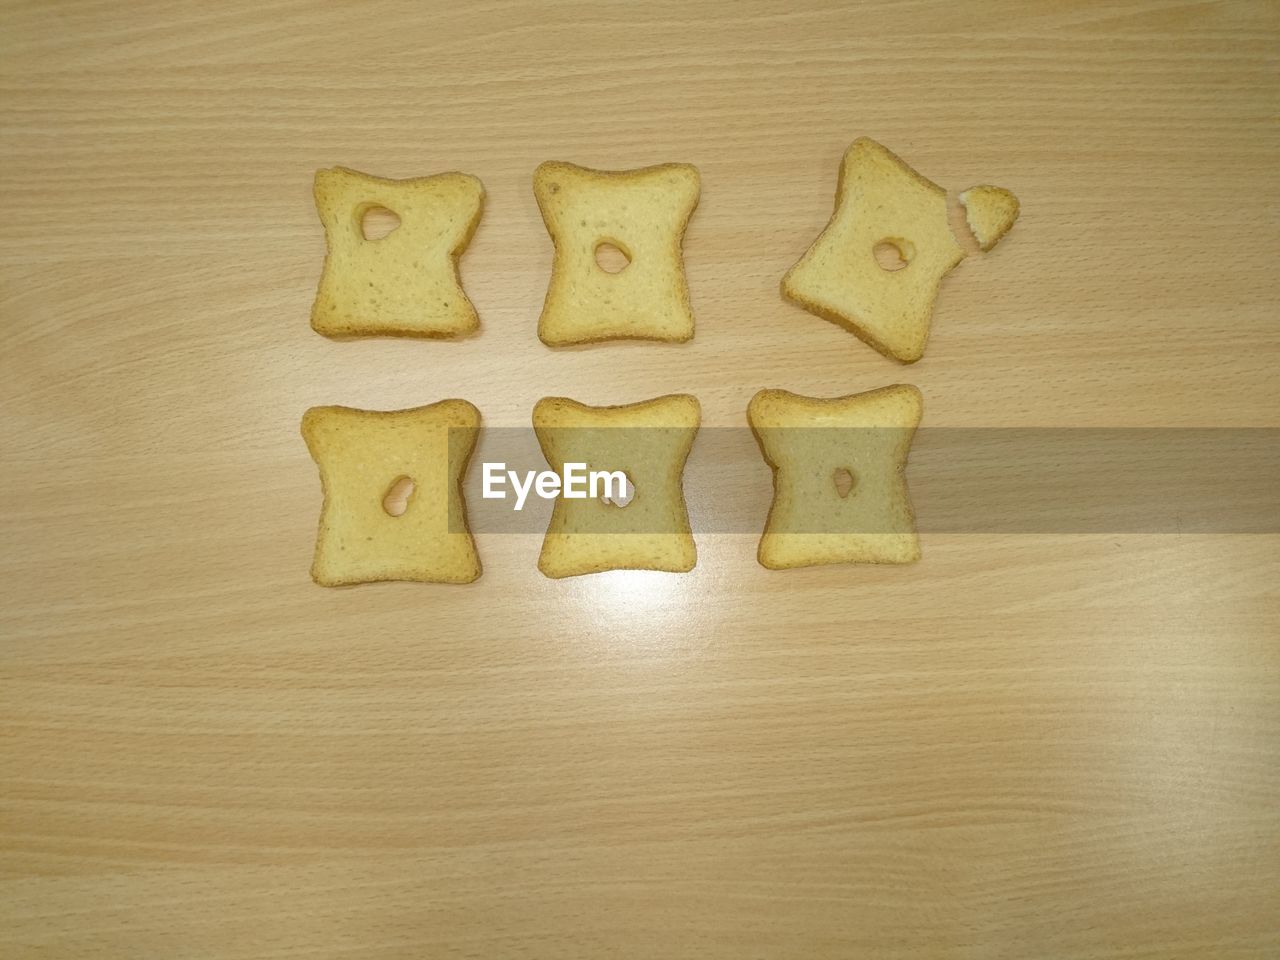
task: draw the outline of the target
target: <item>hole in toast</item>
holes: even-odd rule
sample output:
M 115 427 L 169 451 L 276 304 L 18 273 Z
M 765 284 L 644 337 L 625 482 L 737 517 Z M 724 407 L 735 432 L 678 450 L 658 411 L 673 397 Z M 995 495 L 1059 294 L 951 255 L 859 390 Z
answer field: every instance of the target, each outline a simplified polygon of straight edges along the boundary
M 842 499 L 847 498 L 852 491 L 856 484 L 856 479 L 852 471 L 843 467 L 839 467 L 833 472 L 832 479 L 837 493 Z
M 415 484 L 411 477 L 405 476 L 399 476 L 391 485 L 384 496 L 382 503 L 384 511 L 390 516 L 398 518 L 406 512 L 409 502 L 415 490 Z
M 629 477 L 624 473 L 623 489 L 620 491 L 615 488 L 611 490 L 607 489 L 601 497 L 601 502 L 607 505 L 624 508 L 634 499 L 635 489 Z
M 365 210 L 361 218 L 361 233 L 365 240 L 374 241 L 385 238 L 400 226 L 401 221 L 397 214 L 385 207 L 374 205 Z
M 914 246 L 907 241 L 899 238 L 885 238 L 873 247 L 873 254 L 879 266 L 886 271 L 891 272 L 901 270 L 908 266 L 914 255 Z
M 607 273 L 615 274 L 620 272 L 630 265 L 631 259 L 629 253 L 619 245 L 607 240 L 603 240 L 597 243 L 594 252 L 597 265 Z

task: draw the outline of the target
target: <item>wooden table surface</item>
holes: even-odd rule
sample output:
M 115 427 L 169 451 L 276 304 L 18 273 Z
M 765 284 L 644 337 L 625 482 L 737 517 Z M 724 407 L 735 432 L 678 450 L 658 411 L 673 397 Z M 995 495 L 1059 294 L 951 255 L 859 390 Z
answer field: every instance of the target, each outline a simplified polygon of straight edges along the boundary
M 749 533 L 699 536 L 699 565 L 688 575 L 618 573 L 552 582 L 536 572 L 538 535 L 482 535 L 483 578 L 468 587 L 395 584 L 327 591 L 307 578 L 321 492 L 297 424 L 310 404 L 391 409 L 459 396 L 477 403 L 489 427 L 525 426 L 539 396 L 618 404 L 679 390 L 699 396 L 706 426 L 743 426 L 748 398 L 762 386 L 833 396 L 902 381 L 920 386 L 931 426 L 1279 426 L 1280 10 L 1274 3 L 876 4 L 533 2 L 330 4 L 294 0 L 200 3 L 6 3 L 0 27 L 0 238 L 4 342 L 0 357 L 0 769 L 0 954 L 7 958 L 689 957 L 1224 958 L 1280 956 L 1280 536 L 926 533 L 917 566 L 764 571 Z M 865 133 L 952 191 L 991 181 L 1019 194 L 1024 216 L 995 252 L 965 261 L 944 283 L 926 359 L 903 368 L 780 298 L 778 280 L 827 220 L 842 149 Z M 552 250 L 530 190 L 533 167 L 551 157 L 609 169 L 684 160 L 700 167 L 704 188 L 685 243 L 697 338 L 684 346 L 627 343 L 553 352 L 534 335 Z M 459 168 L 483 178 L 489 201 L 461 273 L 482 317 L 481 334 L 464 342 L 326 341 L 307 326 L 324 243 L 310 193 L 313 170 L 336 163 L 395 178 Z M 769 473 L 762 460 L 724 494 L 768 501 Z

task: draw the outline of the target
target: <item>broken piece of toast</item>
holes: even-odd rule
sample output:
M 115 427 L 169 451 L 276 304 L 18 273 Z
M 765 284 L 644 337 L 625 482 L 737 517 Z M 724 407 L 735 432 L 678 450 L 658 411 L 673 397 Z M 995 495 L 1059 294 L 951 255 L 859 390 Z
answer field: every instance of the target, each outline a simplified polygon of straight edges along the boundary
M 1020 205 L 1016 196 L 1004 188 L 988 185 L 980 185 L 969 188 L 958 196 L 964 208 L 967 224 L 984 252 L 992 249 L 1014 224 L 1019 215 Z

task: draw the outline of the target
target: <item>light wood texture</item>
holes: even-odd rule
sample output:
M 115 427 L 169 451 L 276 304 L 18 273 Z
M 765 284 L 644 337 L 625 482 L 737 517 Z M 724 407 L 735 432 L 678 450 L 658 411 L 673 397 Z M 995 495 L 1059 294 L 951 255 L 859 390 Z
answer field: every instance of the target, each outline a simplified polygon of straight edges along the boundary
M 692 391 L 708 425 L 743 425 L 748 398 L 763 385 L 830 396 L 907 380 L 925 392 L 925 425 L 1277 425 L 1280 9 L 1274 3 L 878 4 L 527 2 L 341 4 L 236 0 L 230 3 L 9 3 L 0 19 L 0 273 L 4 339 L 0 359 L 0 955 L 10 958 L 664 957 L 1233 958 L 1280 956 L 1280 547 L 1275 536 L 927 536 L 915 568 L 763 571 L 751 536 L 699 537 L 699 566 L 688 576 L 614 574 L 554 582 L 536 573 L 538 536 L 482 537 L 483 579 L 466 588 L 394 584 L 334 591 L 308 581 L 320 490 L 297 425 L 313 403 L 393 408 L 458 396 L 478 404 L 488 425 L 523 426 L 544 394 L 603 404 Z M 779 298 L 778 280 L 828 219 L 841 152 L 857 134 L 873 135 L 951 191 L 990 181 L 1019 194 L 1023 218 L 994 252 L 962 263 L 944 284 L 926 359 L 905 369 Z M 533 167 L 551 157 L 607 168 L 685 160 L 701 168 L 704 191 L 685 244 L 697 335 L 687 346 L 624 344 L 551 352 L 534 335 L 552 253 L 530 189 Z M 337 163 L 395 178 L 458 168 L 483 178 L 489 203 L 461 270 L 483 330 L 467 343 L 329 342 L 307 328 L 324 243 L 309 191 L 314 169 Z M 764 461 L 725 495 L 769 497 Z

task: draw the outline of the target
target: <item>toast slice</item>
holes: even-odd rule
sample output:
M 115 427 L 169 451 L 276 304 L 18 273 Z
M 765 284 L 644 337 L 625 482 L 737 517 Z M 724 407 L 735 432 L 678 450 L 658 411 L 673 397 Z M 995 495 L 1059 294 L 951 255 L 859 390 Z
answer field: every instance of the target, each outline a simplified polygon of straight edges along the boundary
M 461 484 L 481 427 L 479 410 L 465 400 L 452 399 L 417 408 L 384 412 L 336 406 L 313 407 L 304 414 L 301 430 L 309 450 L 318 465 L 324 497 L 312 570 L 314 582 L 326 586 L 393 580 L 464 584 L 478 578 L 482 568 L 468 526 Z M 407 499 L 393 509 L 392 499 L 406 492 Z
M 474 307 L 462 289 L 457 263 L 480 221 L 485 189 L 476 177 L 456 172 L 412 179 L 390 180 L 337 167 L 317 171 L 314 183 L 315 202 L 325 230 L 327 251 L 310 321 L 317 333 L 333 338 L 392 336 L 431 338 L 457 338 L 473 333 L 480 323 Z M 365 214 L 377 207 L 387 208 L 399 218 L 399 226 L 380 239 L 366 239 L 362 226 Z
M 555 249 L 552 273 L 538 327 L 539 337 L 550 347 L 618 339 L 641 339 L 671 342 L 690 341 L 695 331 L 682 258 L 683 234 L 699 199 L 700 177 L 693 165 L 672 163 L 629 171 L 599 171 L 551 160 L 540 165 L 534 173 L 534 193 Z M 596 259 L 600 247 L 615 247 L 622 257 L 620 270 L 611 273 Z
M 562 397 L 544 398 L 535 405 L 532 424 L 550 468 L 563 475 L 565 463 L 584 463 L 590 471 L 621 471 L 629 482 L 628 496 L 556 500 L 537 566 L 547 577 L 558 578 L 619 569 L 635 569 L 686 572 L 696 565 L 696 552 L 682 489 L 682 472 L 700 423 L 700 406 L 691 395 L 671 395 L 623 406 L 593 407 Z
M 846 150 L 840 170 L 834 213 L 817 240 L 783 278 L 783 295 L 816 315 L 845 327 L 883 354 L 905 363 L 915 362 L 923 355 L 929 332 L 933 307 L 942 278 L 966 256 L 950 230 L 945 190 L 915 171 L 892 152 L 869 138 L 859 138 Z M 906 266 L 895 270 L 880 266 L 874 251 L 881 243 L 895 247 Z
M 908 452 L 924 406 L 917 387 L 899 384 L 859 394 L 831 399 L 808 398 L 782 390 L 762 390 L 751 399 L 747 417 L 763 454 L 774 473 L 774 497 L 758 551 L 758 561 L 768 569 L 783 569 L 833 563 L 912 563 L 921 555 L 905 474 Z

